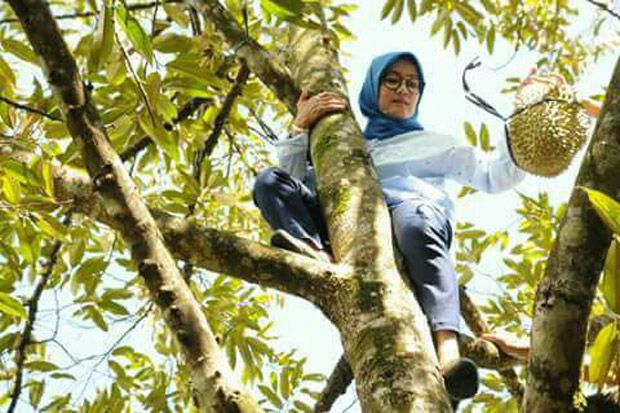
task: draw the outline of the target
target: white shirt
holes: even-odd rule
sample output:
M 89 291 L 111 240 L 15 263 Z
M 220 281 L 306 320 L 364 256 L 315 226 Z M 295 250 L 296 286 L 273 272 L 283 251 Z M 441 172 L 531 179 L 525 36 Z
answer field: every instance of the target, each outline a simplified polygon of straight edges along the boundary
M 500 139 L 500 143 L 490 159 L 482 152 L 472 146 L 458 145 L 454 137 L 426 131 L 413 131 L 382 140 L 374 139 L 366 141 L 367 149 L 374 163 L 388 205 L 393 205 L 406 200 L 414 200 L 431 204 L 439 208 L 452 221 L 454 214 L 454 204 L 445 187 L 446 179 L 451 179 L 463 185 L 487 192 L 492 193 L 510 189 L 524 179 L 525 173 L 516 166 L 509 155 L 505 139 Z M 280 166 L 296 178 L 303 179 L 305 174 L 308 145 L 308 134 L 304 133 L 276 144 Z

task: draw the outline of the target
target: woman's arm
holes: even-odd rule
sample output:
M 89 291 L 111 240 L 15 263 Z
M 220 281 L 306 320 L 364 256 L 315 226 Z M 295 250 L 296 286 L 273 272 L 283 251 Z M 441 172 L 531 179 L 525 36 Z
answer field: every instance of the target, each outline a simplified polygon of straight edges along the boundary
M 515 165 L 508 152 L 506 139 L 502 138 L 500 141 L 492 159 L 486 159 L 482 153 L 474 147 L 470 146 L 458 146 L 449 151 L 447 176 L 462 184 L 490 193 L 494 193 L 506 190 L 515 186 L 525 178 L 526 173 Z
M 311 97 L 307 93 L 303 88 L 297 103 L 297 113 L 293 122 L 293 125 L 287 139 L 276 143 L 276 150 L 280 167 L 294 177 L 303 180 L 306 169 L 306 164 L 308 153 L 309 129 L 319 120 L 324 116 L 330 113 L 339 112 L 347 109 L 347 104 L 345 99 L 331 92 L 323 92 Z
M 279 167 L 286 171 L 292 176 L 300 180 L 303 180 L 305 175 L 308 152 L 308 131 L 298 133 L 295 135 L 289 135 L 289 139 L 279 141 L 275 143 L 277 154 Z

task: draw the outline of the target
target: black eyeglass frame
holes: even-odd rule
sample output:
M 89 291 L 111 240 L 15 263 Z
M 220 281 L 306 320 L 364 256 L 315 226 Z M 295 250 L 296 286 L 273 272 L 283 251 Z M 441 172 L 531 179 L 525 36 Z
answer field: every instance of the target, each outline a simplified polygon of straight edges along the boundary
M 380 83 L 390 90 L 395 92 L 399 90 L 405 80 L 405 89 L 410 93 L 420 92 L 423 90 L 425 83 L 419 79 L 414 79 L 402 78 L 399 76 L 392 73 L 388 73 L 390 74 L 385 74 L 381 76 Z M 391 87 L 386 84 L 385 81 L 389 77 L 393 77 L 399 80 L 396 87 Z M 407 83 L 409 81 L 415 81 L 417 84 L 415 88 L 411 90 Z

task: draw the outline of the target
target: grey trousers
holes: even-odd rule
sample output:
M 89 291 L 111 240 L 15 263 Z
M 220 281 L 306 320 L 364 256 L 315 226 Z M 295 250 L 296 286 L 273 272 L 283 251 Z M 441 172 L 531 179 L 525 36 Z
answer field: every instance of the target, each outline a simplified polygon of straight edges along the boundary
M 457 277 L 450 256 L 449 251 L 452 240 L 452 230 L 450 222 L 440 210 L 429 202 L 421 200 L 408 200 L 388 204 L 392 220 L 393 229 L 398 248 L 403 255 L 407 272 L 422 308 L 428 319 L 432 331 L 445 330 L 459 332 L 460 314 Z M 318 247 L 328 249 L 328 238 L 318 199 L 313 172 L 309 168 L 303 181 L 298 180 L 280 168 L 268 168 L 257 176 L 253 191 L 254 202 L 272 228 L 285 230 L 295 237 L 313 243 Z

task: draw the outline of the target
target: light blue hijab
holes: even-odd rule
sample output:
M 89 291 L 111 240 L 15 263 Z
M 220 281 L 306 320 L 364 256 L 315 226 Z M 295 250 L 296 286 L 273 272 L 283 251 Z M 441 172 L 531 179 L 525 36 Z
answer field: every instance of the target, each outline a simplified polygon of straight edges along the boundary
M 418 71 L 420 80 L 418 106 L 424 89 L 425 83 L 424 77 L 421 66 L 416 56 L 410 52 L 391 52 L 377 57 L 373 59 L 369 68 L 359 96 L 359 103 L 362 114 L 368 118 L 368 123 L 363 133 L 366 139 L 386 139 L 390 137 L 411 131 L 422 130 L 424 129 L 417 119 L 418 111 L 417 105 L 414 112 L 410 118 L 402 120 L 390 117 L 382 113 L 379 109 L 379 89 L 381 76 L 385 70 L 398 60 L 403 58 L 411 61 L 416 67 Z

